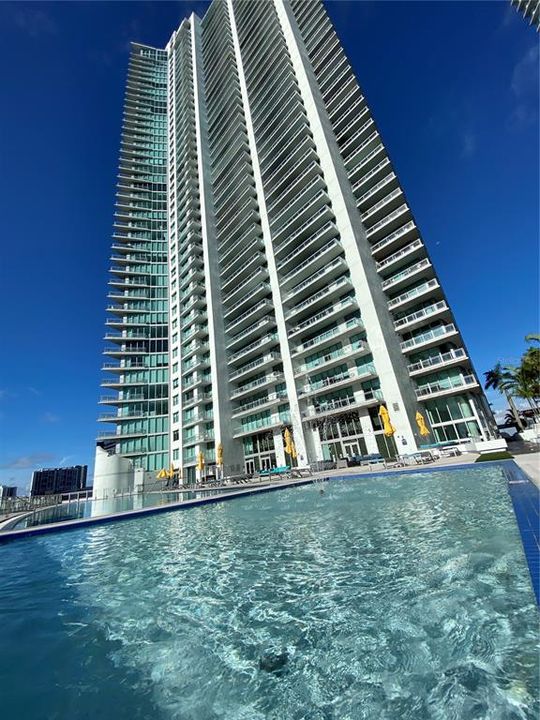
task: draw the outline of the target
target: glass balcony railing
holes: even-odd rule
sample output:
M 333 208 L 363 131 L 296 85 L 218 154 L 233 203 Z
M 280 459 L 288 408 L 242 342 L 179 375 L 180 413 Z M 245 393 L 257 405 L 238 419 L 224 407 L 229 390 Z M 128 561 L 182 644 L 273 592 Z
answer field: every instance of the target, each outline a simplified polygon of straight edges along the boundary
M 305 414 L 309 417 L 315 417 L 356 407 L 360 407 L 375 402 L 383 401 L 383 395 L 381 390 L 371 390 L 369 391 L 355 393 L 355 395 L 315 404 L 307 408 Z
M 428 397 L 443 393 L 447 393 L 452 391 L 474 386 L 478 386 L 478 380 L 472 375 L 467 375 L 465 376 L 459 376 L 424 385 L 416 389 L 416 395 L 418 399 L 424 399 Z
M 439 287 L 439 283 L 437 279 L 430 279 L 430 280 L 394 298 L 387 303 L 390 310 L 404 303 Z
M 442 325 L 418 335 L 415 337 L 400 343 L 402 351 L 406 351 L 434 340 L 437 340 L 448 335 L 457 333 L 457 328 L 452 324 Z
M 382 288 L 385 289 L 392 286 L 413 275 L 432 266 L 428 258 L 423 258 L 422 260 L 406 268 L 400 272 L 388 278 L 382 282 Z
M 428 317 L 432 316 L 446 310 L 449 310 L 447 303 L 444 301 L 440 301 L 429 306 L 425 307 L 398 320 L 394 321 L 394 326 L 396 330 Z
M 457 361 L 469 359 L 463 348 L 457 348 L 445 353 L 439 353 L 426 359 L 409 364 L 408 369 L 411 374 L 417 373 L 424 370 L 428 371 Z
M 278 381 L 282 381 L 283 377 L 283 373 L 277 372 L 273 372 L 261 378 L 258 378 L 237 388 L 231 392 L 231 397 L 234 398 L 252 390 L 271 383 L 275 383 Z

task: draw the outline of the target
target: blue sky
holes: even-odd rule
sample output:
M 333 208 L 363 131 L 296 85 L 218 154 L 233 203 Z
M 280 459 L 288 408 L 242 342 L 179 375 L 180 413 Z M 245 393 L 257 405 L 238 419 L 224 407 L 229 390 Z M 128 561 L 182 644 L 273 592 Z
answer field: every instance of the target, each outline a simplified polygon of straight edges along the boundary
M 93 462 L 106 303 L 107 275 L 124 84 L 130 39 L 162 47 L 185 14 L 204 11 L 207 3 L 175 2 L 5 3 L 0 3 L 0 67 L 2 94 L 0 121 L 0 196 L 2 200 L 2 251 L 1 274 L 3 345 L 0 360 L 0 481 L 27 486 L 34 467 Z M 328 8 L 373 111 L 480 374 L 498 361 L 516 362 L 524 349 L 523 335 L 538 330 L 538 37 L 508 2 L 343 2 L 328 2 Z M 503 399 L 493 394 L 494 408 L 504 407 Z

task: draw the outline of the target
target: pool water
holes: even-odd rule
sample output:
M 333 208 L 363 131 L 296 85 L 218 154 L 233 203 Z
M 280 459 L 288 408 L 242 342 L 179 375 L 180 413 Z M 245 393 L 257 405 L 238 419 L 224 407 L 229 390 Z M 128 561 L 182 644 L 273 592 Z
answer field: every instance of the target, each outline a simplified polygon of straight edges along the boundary
M 245 488 L 239 487 L 229 487 L 225 490 L 180 491 L 168 492 L 157 492 L 142 494 L 133 494 L 106 499 L 84 500 L 75 500 L 46 508 L 26 515 L 19 520 L 7 523 L 0 531 L 15 530 L 70 520 L 101 516 L 138 509 L 152 507 L 213 496 L 237 491 Z
M 0 577 L 2 717 L 23 720 L 143 719 L 154 720 L 416 720 L 513 720 L 538 718 L 537 609 L 502 469 L 486 467 L 460 471 L 336 480 L 317 486 L 297 487 L 176 512 L 59 534 L 23 539 L 0 547 Z

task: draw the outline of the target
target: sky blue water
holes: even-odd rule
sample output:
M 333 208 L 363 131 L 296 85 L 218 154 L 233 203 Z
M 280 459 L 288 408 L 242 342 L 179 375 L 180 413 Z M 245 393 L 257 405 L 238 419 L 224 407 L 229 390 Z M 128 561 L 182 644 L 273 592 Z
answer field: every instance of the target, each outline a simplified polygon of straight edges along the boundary
M 23 720 L 128 720 L 382 720 L 465 719 L 514 720 L 538 717 L 537 612 L 506 484 L 498 468 L 326 482 L 323 495 L 316 485 L 284 490 L 178 512 L 50 536 L 22 540 L 0 547 L 0 577 L 2 717 Z

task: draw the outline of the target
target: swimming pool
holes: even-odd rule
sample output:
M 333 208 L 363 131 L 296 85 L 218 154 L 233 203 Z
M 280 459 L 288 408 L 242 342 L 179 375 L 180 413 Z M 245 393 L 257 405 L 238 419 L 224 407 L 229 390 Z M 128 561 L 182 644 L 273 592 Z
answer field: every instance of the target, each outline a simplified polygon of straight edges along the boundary
M 33 719 L 263 720 L 454 719 L 514 720 L 538 716 L 537 610 L 503 471 L 498 467 L 479 467 L 463 470 L 335 480 L 320 486 L 304 486 L 108 525 L 25 539 L 0 547 L 0 578 L 2 710 L 5 718 Z
M 35 511 L 24 515 L 19 520 L 15 519 L 4 524 L 0 531 L 16 530 L 50 524 L 74 519 L 102 517 L 106 515 L 140 509 L 160 506 L 185 501 L 205 498 L 246 489 L 240 487 L 229 487 L 225 490 L 176 491 L 172 492 L 157 492 L 141 494 L 133 494 L 106 499 L 75 500 Z

